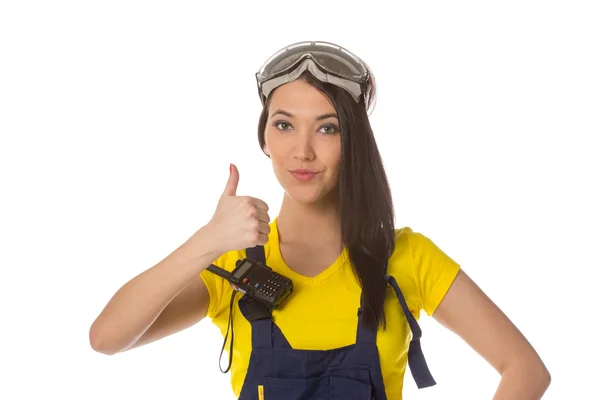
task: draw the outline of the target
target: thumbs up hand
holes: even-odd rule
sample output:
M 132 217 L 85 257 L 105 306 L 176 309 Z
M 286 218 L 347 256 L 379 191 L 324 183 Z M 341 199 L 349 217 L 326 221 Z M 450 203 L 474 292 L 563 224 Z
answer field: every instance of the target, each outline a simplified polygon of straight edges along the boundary
M 267 204 L 259 199 L 247 196 L 237 196 L 236 192 L 239 180 L 239 173 L 236 166 L 231 164 L 229 178 L 217 205 L 215 212 L 208 225 L 221 254 L 234 250 L 240 250 L 258 245 L 266 244 L 270 230 L 269 225 L 270 221 Z

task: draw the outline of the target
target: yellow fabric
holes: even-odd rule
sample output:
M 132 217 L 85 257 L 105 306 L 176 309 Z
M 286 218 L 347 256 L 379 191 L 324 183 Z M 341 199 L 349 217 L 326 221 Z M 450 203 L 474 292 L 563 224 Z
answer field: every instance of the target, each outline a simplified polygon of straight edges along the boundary
M 267 265 L 277 272 L 291 278 L 294 283 L 293 301 L 288 302 L 281 310 L 274 310 L 273 319 L 294 349 L 322 350 L 345 346 L 355 343 L 357 322 L 357 310 L 360 304 L 360 288 L 348 262 L 347 251 L 343 251 L 335 262 L 318 276 L 311 278 L 299 274 L 287 267 L 280 253 L 276 219 L 271 222 L 271 231 L 265 251 Z M 421 309 L 431 316 L 451 285 L 461 267 L 425 236 L 407 227 L 396 230 L 396 247 L 388 266 L 388 273 L 395 277 L 411 312 L 418 321 Z M 379 329 L 377 336 L 377 343 L 387 397 L 390 400 L 402 399 L 403 378 L 406 370 L 408 349 L 410 338 L 410 329 L 392 287 L 388 285 L 384 307 L 387 321 L 387 330 Z M 233 325 L 235 336 L 231 369 L 231 382 L 235 395 L 239 397 L 245 377 L 251 352 L 251 326 L 241 313 L 236 302 L 234 306 Z M 227 330 L 232 289 L 227 281 L 206 270 L 201 273 L 210 295 L 210 302 L 207 315 L 225 336 Z M 221 256 L 214 264 L 229 271 L 233 270 L 236 261 L 246 256 L 245 251 L 232 251 Z M 228 362 L 230 332 L 221 364 Z M 238 292 L 236 299 L 242 298 Z

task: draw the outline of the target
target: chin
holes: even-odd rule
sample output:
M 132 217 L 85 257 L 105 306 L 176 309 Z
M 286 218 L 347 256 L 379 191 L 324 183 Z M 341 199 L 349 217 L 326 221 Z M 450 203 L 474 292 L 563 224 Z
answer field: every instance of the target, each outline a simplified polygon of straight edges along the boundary
M 311 191 L 304 189 L 299 190 L 294 188 L 286 190 L 286 195 L 296 202 L 304 204 L 312 204 L 318 202 L 324 197 L 319 193 Z
M 303 187 L 302 185 L 289 185 L 284 188 L 286 193 L 290 198 L 296 202 L 304 204 L 311 204 L 320 202 L 327 198 L 331 196 L 331 190 L 330 190 L 319 185 L 310 186 L 308 185 Z
M 279 174 L 275 174 L 280 184 L 289 198 L 296 202 L 304 204 L 311 204 L 321 202 L 325 199 L 333 195 L 334 185 L 330 184 L 327 178 L 325 181 L 321 180 L 303 183 L 296 180 L 292 177 L 284 176 L 283 177 Z

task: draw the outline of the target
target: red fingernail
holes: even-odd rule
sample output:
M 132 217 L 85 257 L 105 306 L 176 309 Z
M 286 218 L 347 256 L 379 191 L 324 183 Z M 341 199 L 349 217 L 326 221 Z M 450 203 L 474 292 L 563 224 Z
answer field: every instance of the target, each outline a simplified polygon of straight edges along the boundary
M 229 168 L 230 174 L 232 171 L 232 165 L 230 162 Z

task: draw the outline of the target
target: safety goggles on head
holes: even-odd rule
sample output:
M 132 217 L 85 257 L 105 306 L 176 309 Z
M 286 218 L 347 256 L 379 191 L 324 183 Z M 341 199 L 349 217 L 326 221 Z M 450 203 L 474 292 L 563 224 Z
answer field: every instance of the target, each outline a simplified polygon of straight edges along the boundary
M 293 44 L 282 49 L 269 58 L 256 74 L 259 95 L 263 106 L 271 92 L 281 85 L 296 80 L 303 72 L 307 70 L 320 81 L 330 83 L 342 88 L 351 94 L 354 100 L 358 103 L 362 94 L 368 113 L 372 105 L 371 92 L 372 82 L 370 82 L 368 68 L 359 58 L 347 50 L 335 44 L 319 41 L 307 41 Z

